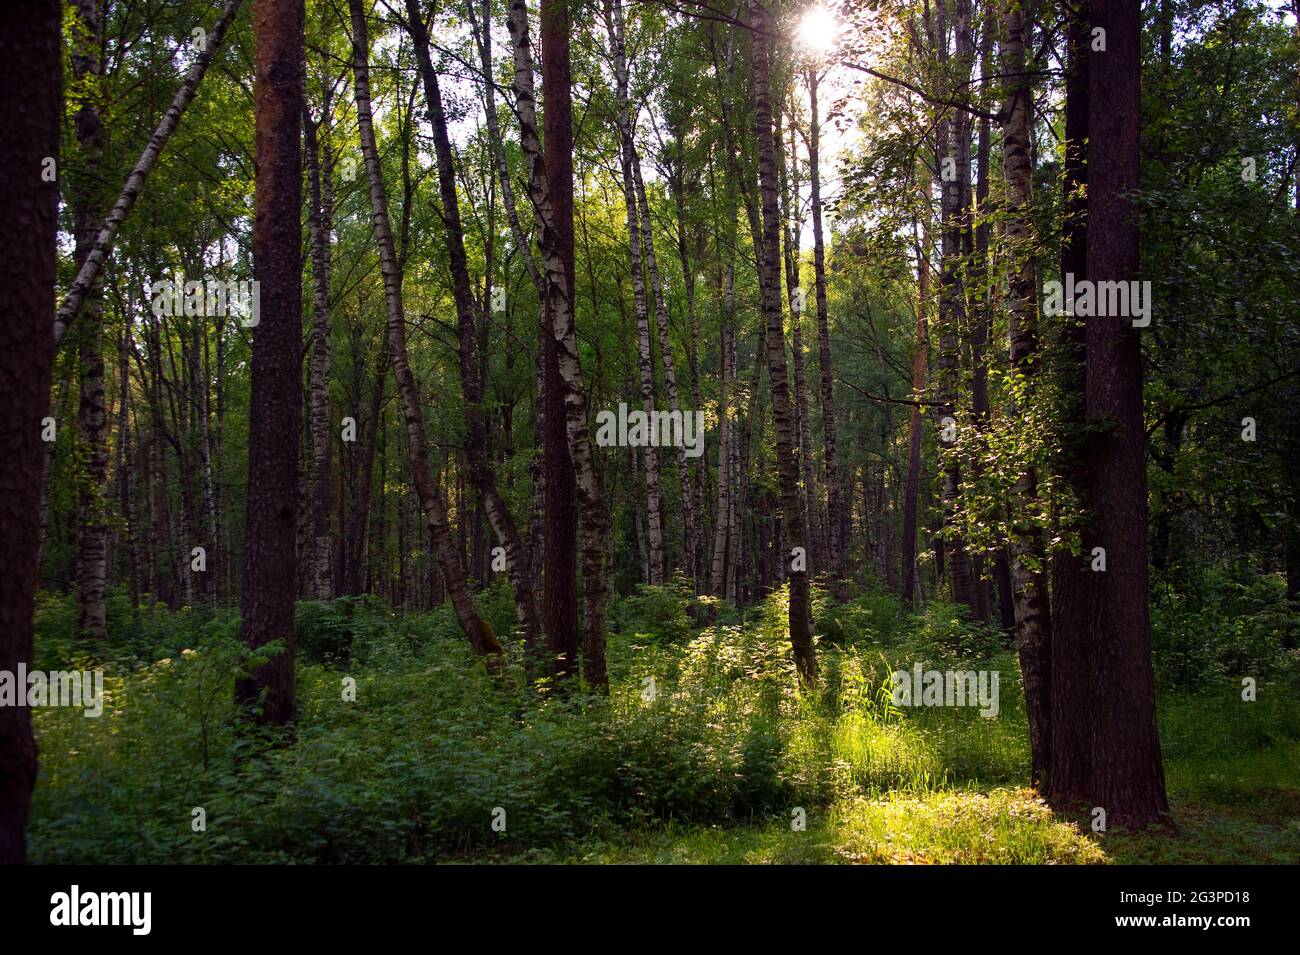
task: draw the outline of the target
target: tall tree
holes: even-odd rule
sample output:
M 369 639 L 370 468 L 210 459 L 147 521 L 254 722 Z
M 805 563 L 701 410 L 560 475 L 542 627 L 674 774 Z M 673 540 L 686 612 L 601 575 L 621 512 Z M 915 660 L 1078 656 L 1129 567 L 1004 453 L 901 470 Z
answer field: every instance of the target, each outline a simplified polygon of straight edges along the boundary
M 596 469 L 588 427 L 587 401 L 578 352 L 574 308 L 575 272 L 573 216 L 573 154 L 572 81 L 568 0 L 543 0 L 540 12 L 540 30 L 545 124 L 544 163 L 549 200 L 544 208 L 549 217 L 541 232 L 541 251 L 548 278 L 550 330 L 555 347 L 569 457 L 572 463 L 580 508 L 586 628 L 583 649 L 583 671 L 590 687 L 607 690 L 605 655 L 605 615 L 608 596 L 605 575 L 608 514 Z
M 488 668 L 496 668 L 503 649 L 490 625 L 478 614 L 466 582 L 462 558 L 452 539 L 445 501 L 431 471 L 420 396 L 407 354 L 404 305 L 402 299 L 402 274 L 389 223 L 386 191 L 373 124 L 370 87 L 368 26 L 362 0 L 349 0 L 353 37 L 353 65 L 355 77 L 355 95 L 361 144 L 370 190 L 373 226 L 383 274 L 387 315 L 387 349 L 402 405 L 406 432 L 409 467 L 455 613 L 473 648 L 487 659 Z
M 941 192 L 941 258 L 939 312 L 939 350 L 936 389 L 942 415 L 950 420 L 941 433 L 954 434 L 959 415 L 961 337 L 966 324 L 965 291 L 962 275 L 962 244 L 970 176 L 970 125 L 968 115 L 960 108 L 940 117 L 937 126 L 939 184 Z M 976 609 L 970 556 L 957 523 L 962 481 L 961 466 L 956 441 L 944 437 L 947 448 L 944 453 L 941 488 L 944 510 L 944 532 L 952 600 Z M 936 39 L 939 60 L 944 69 L 944 91 L 950 95 L 970 78 L 971 58 L 965 37 L 969 24 L 969 3 L 959 0 L 955 5 L 956 60 L 948 55 L 947 8 L 941 4 L 938 9 Z
M 1061 804 L 1088 799 L 1092 765 L 1089 722 L 1084 716 L 1092 689 L 1094 660 L 1089 643 L 1088 622 L 1093 574 L 1068 541 L 1076 529 L 1057 508 L 1053 515 L 1059 544 L 1052 550 L 1051 577 L 1052 621 L 1048 671 L 1050 675 L 1050 748 L 1046 790 L 1049 798 Z M 1088 171 L 1090 13 L 1087 0 L 1073 6 L 1063 4 L 1067 25 L 1064 118 L 1065 139 L 1062 184 L 1063 223 L 1060 262 L 1061 275 L 1073 274 L 1076 283 L 1087 279 L 1088 208 L 1086 191 Z M 1054 375 L 1061 405 L 1059 411 L 1061 439 L 1053 466 L 1073 503 L 1084 500 L 1083 446 L 1086 343 L 1082 319 L 1068 307 L 1060 318 Z
M 1128 315 L 1095 315 L 1086 322 L 1086 414 L 1088 422 L 1085 549 L 1104 548 L 1107 568 L 1093 580 L 1089 621 L 1090 650 L 1094 654 L 1096 678 L 1089 721 L 1092 728 L 1093 796 L 1115 824 L 1138 826 L 1159 820 L 1168 810 L 1156 720 L 1149 617 L 1146 459 L 1141 340 Z M 1092 283 L 1137 281 L 1139 265 L 1139 236 L 1133 192 L 1137 189 L 1140 157 L 1141 9 L 1137 0 L 1092 0 L 1091 25 L 1105 40 L 1090 47 L 1087 279 Z
M 639 379 L 643 410 L 649 421 L 655 408 L 655 378 L 653 365 L 649 310 L 642 253 L 653 254 L 653 246 L 643 241 L 643 229 L 648 233 L 648 224 L 642 221 L 643 212 L 640 206 L 635 171 L 636 151 L 629 99 L 629 73 L 626 58 L 623 14 L 620 0 L 607 0 L 605 7 L 615 77 L 617 120 L 619 131 L 619 151 L 628 235 L 629 262 L 637 331 L 636 337 Z M 647 583 L 657 586 L 664 583 L 663 525 L 657 445 L 649 442 L 641 451 L 644 468 L 646 507 Z
M 445 226 L 459 340 L 459 365 L 464 399 L 467 436 L 466 454 L 472 482 L 480 498 L 497 541 L 504 550 L 507 574 L 512 586 L 519 623 L 530 654 L 540 642 L 541 628 L 525 551 L 515 521 L 498 490 L 488 451 L 487 427 L 474 317 L 475 309 L 462 228 L 453 156 L 438 78 L 429 53 L 429 37 L 417 0 L 407 0 L 408 23 L 425 89 L 428 113 L 433 133 L 441 206 L 441 217 Z
M 801 287 L 799 234 L 802 224 L 799 208 L 801 204 L 796 137 L 792 122 L 788 161 L 784 146 L 780 114 L 775 115 L 780 201 L 783 212 L 782 237 L 786 284 L 786 297 L 791 317 L 791 355 L 794 376 L 793 399 L 794 424 L 798 450 L 801 503 L 809 547 L 809 571 L 813 574 L 825 574 L 827 547 L 821 520 L 812 453 L 811 416 L 809 412 L 807 379 L 802 335 L 805 297 Z
M 311 440 L 311 541 L 307 591 L 317 600 L 328 600 L 333 596 L 331 565 L 332 552 L 330 536 L 331 513 L 329 391 L 331 316 L 331 237 L 333 229 L 333 196 L 332 179 L 334 159 L 330 136 L 333 84 L 326 70 L 322 76 L 322 100 L 321 118 L 315 121 L 305 109 L 303 120 L 308 168 L 309 202 L 308 214 L 313 284 L 313 317 L 311 341 L 309 420 Z
M 514 87 L 517 113 L 520 121 L 520 141 L 528 166 L 528 188 L 534 211 L 544 289 L 540 335 L 541 387 L 538 430 L 542 439 L 542 531 L 544 578 L 544 626 L 553 667 L 560 677 L 579 673 L 579 641 L 575 552 L 577 538 L 576 475 L 569 447 L 569 436 L 554 325 L 555 311 L 569 295 L 571 268 L 566 268 L 555 232 L 550 180 L 537 118 L 532 49 L 526 0 L 510 0 L 508 19 L 515 68 Z M 570 232 L 568 245 L 572 262 L 572 236 Z
M 734 561 L 733 518 L 735 505 L 731 470 L 734 455 L 731 401 L 735 377 L 734 343 L 735 285 L 734 257 L 725 268 L 721 293 L 722 311 L 720 321 L 720 359 L 722 374 L 718 402 L 719 432 L 717 502 L 710 567 L 710 592 L 719 598 L 734 599 L 734 594 L 727 594 L 729 544 Z M 732 221 L 734 225 L 735 207 L 731 205 Z
M 817 665 L 813 640 L 804 524 L 800 502 L 798 465 L 787 371 L 779 273 L 781 259 L 776 152 L 769 82 L 770 17 L 759 0 L 749 0 L 749 21 L 753 42 L 753 79 L 762 217 L 762 242 L 758 258 L 763 277 L 760 290 L 766 337 L 767 364 L 770 384 L 784 539 L 780 560 L 789 562 L 789 630 L 796 666 L 802 680 L 809 683 L 816 681 Z
M 917 286 L 914 354 L 912 368 L 912 410 L 910 415 L 908 468 L 904 494 L 903 535 L 903 583 L 901 598 L 905 606 L 914 607 L 921 593 L 917 556 L 918 501 L 922 451 L 922 402 L 925 391 L 928 332 L 926 316 L 930 290 L 930 263 L 928 245 L 919 226 L 914 222 L 915 239 L 913 244 L 917 271 Z
M 679 394 L 672 346 L 669 335 L 670 321 L 654 246 L 652 221 L 640 164 L 634 142 L 630 138 L 631 152 L 631 166 L 639 214 L 639 222 L 645 267 L 654 304 L 661 362 L 664 369 L 664 385 L 668 396 L 670 413 L 678 415 L 683 413 Z M 693 559 L 697 544 L 696 512 L 686 446 L 682 442 L 677 449 L 678 476 L 681 493 L 681 519 L 683 527 L 683 564 L 686 574 L 693 579 L 695 575 Z
M 108 540 L 105 492 L 108 469 L 108 421 L 105 400 L 105 377 L 102 291 L 95 284 L 87 295 L 78 349 L 80 372 L 78 483 L 79 498 L 77 568 L 78 628 L 82 636 L 101 640 L 107 638 L 105 598 Z M 98 219 L 99 183 L 103 175 L 104 123 L 100 108 L 103 98 L 103 21 L 106 11 L 97 0 L 76 0 L 76 28 L 71 59 L 78 93 L 75 127 L 81 161 L 76 187 L 72 192 L 76 264 L 83 265 L 93 246 Z
M 806 76 L 809 95 L 809 130 L 808 141 L 815 298 L 820 376 L 819 394 L 823 425 L 823 479 L 827 494 L 827 532 L 830 567 L 836 596 L 842 600 L 846 595 L 843 582 L 847 574 L 846 552 L 847 548 L 848 508 L 839 458 L 837 425 L 833 384 L 834 379 L 830 336 L 820 164 L 821 123 L 818 98 L 820 81 L 818 66 L 808 67 Z
M 1002 25 L 1001 70 L 1009 89 L 1003 111 L 1004 242 L 1009 272 L 1005 296 L 1010 338 L 1010 358 L 1023 403 L 1036 403 L 1038 368 L 1037 296 L 1035 291 L 1033 257 L 1036 243 L 1032 215 L 1032 170 L 1029 139 L 1032 89 L 1025 58 L 1026 21 L 1023 3 L 1013 0 L 1007 4 Z M 1030 731 L 1032 779 L 1037 783 L 1046 776 L 1050 744 L 1050 623 L 1045 556 L 1040 525 L 1035 520 L 1038 510 L 1038 475 L 1032 465 L 1017 477 L 1009 503 L 1011 515 L 1011 569 L 1017 640 Z
M 55 307 L 58 171 L 62 101 L 61 4 L 56 0 L 33 0 L 10 9 L 0 24 L 0 101 L 6 121 L 0 125 L 0 155 L 7 157 L 0 177 L 7 199 L 0 206 L 2 234 L 22 237 L 0 261 L 0 389 L 6 397 L 0 411 L 0 564 L 0 670 L 13 674 L 32 663 L 34 604 L 40 542 L 42 473 L 46 455 L 42 434 L 48 423 L 53 346 L 49 323 Z M 26 823 L 36 772 L 36 748 L 28 706 L 0 706 L 0 865 L 26 862 Z
M 294 596 L 296 592 L 295 536 L 299 501 L 298 472 L 302 422 L 302 398 L 300 364 L 302 305 L 302 250 L 301 246 L 302 166 L 300 130 L 303 108 L 303 0 L 254 0 L 254 26 L 256 51 L 254 92 L 256 168 L 253 254 L 261 305 L 254 332 L 251 383 L 243 603 L 243 641 L 252 649 L 280 639 L 286 641 L 283 651 L 236 685 L 237 698 L 244 706 L 258 706 L 258 722 L 285 724 L 294 721 L 296 709 L 293 657 Z

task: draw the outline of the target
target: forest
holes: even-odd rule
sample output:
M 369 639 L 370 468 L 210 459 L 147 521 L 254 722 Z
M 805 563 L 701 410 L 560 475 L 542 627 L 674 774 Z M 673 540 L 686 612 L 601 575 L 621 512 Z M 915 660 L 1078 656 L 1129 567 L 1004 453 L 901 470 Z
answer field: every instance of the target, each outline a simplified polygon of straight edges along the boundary
M 0 231 L 10 240 L 0 273 L 0 862 L 44 864 L 679 863 L 1276 864 L 1300 860 L 1300 1 L 1247 0 L 20 0 L 0 19 Z

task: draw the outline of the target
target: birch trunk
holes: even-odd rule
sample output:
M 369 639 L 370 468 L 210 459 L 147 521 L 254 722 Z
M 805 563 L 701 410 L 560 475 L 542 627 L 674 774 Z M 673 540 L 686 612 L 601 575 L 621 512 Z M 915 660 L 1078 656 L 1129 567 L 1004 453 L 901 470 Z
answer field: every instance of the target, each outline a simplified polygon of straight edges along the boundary
M 732 455 L 731 442 L 730 391 L 735 371 L 731 340 L 734 335 L 734 262 L 728 265 L 722 291 L 723 309 L 721 320 L 721 344 L 722 376 L 718 411 L 720 436 L 718 454 L 718 484 L 716 518 L 711 561 L 710 592 L 719 597 L 726 597 L 727 566 L 726 561 L 732 509 L 730 472 Z
M 797 438 L 793 432 L 780 296 L 780 255 L 779 238 L 780 226 L 775 148 L 769 88 L 768 15 L 758 0 L 750 0 L 749 13 L 753 39 L 753 72 L 762 213 L 762 308 L 767 334 L 767 354 L 781 500 L 783 536 L 781 566 L 804 550 L 806 537 L 799 503 L 798 464 L 795 454 Z M 796 665 L 802 682 L 815 683 L 818 668 L 812 636 L 808 569 L 792 563 L 789 574 L 789 630 Z
M 629 79 L 625 53 L 622 10 L 620 0 L 605 3 L 614 64 L 617 117 L 620 140 L 620 159 L 628 236 L 629 263 L 637 331 L 638 368 L 643 410 L 649 422 L 655 409 L 655 389 L 649 313 L 642 256 L 643 248 L 650 250 L 643 238 L 643 211 L 639 208 L 634 138 L 628 100 Z M 662 508 L 657 447 L 649 441 L 642 449 L 646 500 L 647 582 L 654 587 L 664 583 Z
M 808 565 L 810 575 L 823 574 L 826 566 L 826 548 L 812 464 L 811 420 L 808 407 L 803 334 L 804 294 L 801 287 L 799 231 L 801 227 L 798 213 L 799 191 L 793 127 L 790 139 L 791 149 L 788 166 L 778 118 L 777 132 L 778 168 L 782 196 L 784 264 L 786 272 L 787 300 L 790 308 L 792 337 L 791 352 L 795 381 L 794 394 L 795 433 L 797 437 L 802 507 L 810 545 Z
M 939 163 L 941 198 L 941 263 L 939 315 L 940 325 L 937 394 L 942 416 L 951 419 L 950 429 L 958 424 L 959 372 L 959 334 L 965 323 L 964 291 L 961 276 L 961 265 L 964 199 L 970 171 L 969 132 L 965 114 L 956 110 L 952 116 L 941 120 L 938 125 Z M 952 600 L 975 609 L 970 560 L 957 525 L 961 478 L 957 442 L 953 441 L 944 451 L 941 488 L 944 516 L 944 532 Z M 948 63 L 946 17 L 940 7 L 938 35 L 940 62 Z M 961 34 L 962 26 L 959 18 L 956 31 Z
M 315 600 L 329 600 L 332 596 L 330 520 L 331 516 L 329 386 L 331 318 L 331 244 L 333 209 L 332 181 L 333 155 L 329 141 L 331 109 L 331 83 L 327 75 L 322 85 L 325 91 L 321 119 L 315 122 L 304 110 L 304 124 L 310 195 L 308 220 L 311 250 L 313 287 L 313 318 L 310 369 L 309 420 L 312 453 L 311 538 L 308 591 Z
M 84 326 L 78 338 L 80 381 L 78 420 L 78 511 L 76 571 L 79 633 L 87 639 L 106 640 L 105 583 L 108 539 L 105 492 L 108 467 L 108 418 L 106 409 L 102 290 L 95 282 L 86 292 Z M 82 268 L 95 245 L 96 210 L 104 139 L 104 124 L 97 103 L 101 93 L 103 9 L 98 0 L 77 0 L 74 6 L 79 33 L 71 60 L 78 90 L 86 91 L 75 114 L 75 129 L 85 168 L 72 194 L 76 265 Z
M 664 368 L 664 381 L 669 400 L 670 411 L 676 415 L 684 415 L 680 401 L 671 341 L 669 335 L 669 318 L 655 252 L 652 225 L 646 192 L 634 143 L 629 133 L 628 143 L 638 207 L 645 263 L 655 306 L 655 323 L 657 327 L 661 358 Z M 687 576 L 693 580 L 696 575 L 692 556 L 696 551 L 697 525 L 689 462 L 684 444 L 677 448 L 678 475 L 681 493 L 683 532 L 683 565 Z
M 407 0 L 408 21 L 423 82 L 434 141 L 441 202 L 441 218 L 445 226 L 459 337 L 459 367 L 464 398 L 467 439 L 466 453 L 471 478 L 498 544 L 504 548 L 507 574 L 512 586 L 517 616 L 529 654 L 536 650 L 541 638 L 541 629 L 525 550 L 515 522 L 498 489 L 488 454 L 486 417 L 483 408 L 483 380 L 480 373 L 473 300 L 458 201 L 452 152 L 438 79 L 429 55 L 429 38 L 416 0 Z
M 495 668 L 503 650 L 490 625 L 479 616 L 467 587 L 464 569 L 452 540 L 446 506 L 432 477 L 418 388 L 408 362 L 404 310 L 401 295 L 402 276 L 399 269 L 388 218 L 386 191 L 382 176 L 371 111 L 368 55 L 368 30 L 361 0 L 349 0 L 354 46 L 355 93 L 361 144 L 369 181 L 374 229 L 383 273 L 387 314 L 387 347 L 405 418 L 408 461 L 426 523 L 433 534 L 434 544 L 454 610 L 475 651 L 488 658 L 489 669 Z
M 118 231 L 138 198 L 146 179 L 156 164 L 166 144 L 195 95 L 202 78 L 219 49 L 240 5 L 241 0 L 227 0 L 202 50 L 196 58 L 175 96 L 171 105 L 163 116 L 129 176 L 115 204 L 100 226 L 73 283 L 55 315 L 53 331 L 56 347 L 71 325 L 96 281 Z
M 1011 257 L 1005 298 L 1009 329 L 1011 366 L 1025 385 L 1024 401 L 1034 401 L 1038 372 L 1037 302 L 1034 285 L 1032 259 L 1035 240 L 1031 205 L 1032 179 L 1029 145 L 1032 85 L 1025 73 L 1025 16 L 1019 3 L 1011 3 L 1004 14 L 1000 72 L 1009 77 L 1008 99 L 1003 109 L 1004 232 L 1006 253 Z M 1030 733 L 1032 781 L 1037 785 L 1046 777 L 1050 760 L 1050 624 L 1045 568 L 1045 553 L 1041 531 L 1033 516 L 1039 510 L 1037 473 L 1031 466 L 1016 479 L 1008 505 L 1011 517 L 1010 564 L 1017 640 Z
M 1086 711 L 1093 688 L 1094 650 L 1089 642 L 1088 619 L 1093 604 L 1092 585 L 1095 574 L 1067 542 L 1053 547 L 1051 574 L 1052 616 L 1046 682 L 1050 747 L 1044 790 L 1049 799 L 1065 804 L 1089 797 L 1093 764 L 1089 723 L 1077 715 Z M 1072 273 L 1077 283 L 1088 279 L 1088 217 L 1087 194 L 1090 112 L 1089 48 L 1091 36 L 1089 4 L 1086 0 L 1067 13 L 1067 55 L 1065 81 L 1065 144 L 1062 183 L 1063 228 L 1060 261 L 1060 274 Z M 1075 500 L 1082 501 L 1085 493 L 1081 436 L 1085 435 L 1086 343 L 1083 319 L 1068 313 L 1060 318 L 1059 354 L 1054 371 L 1064 400 L 1061 415 L 1066 439 L 1054 462 L 1054 471 Z M 1054 513 L 1056 538 L 1068 538 L 1069 527 L 1061 526 L 1061 514 Z
M 922 410 L 919 404 L 913 404 L 909 432 L 909 459 L 904 501 L 903 542 L 903 574 L 902 603 L 909 608 L 917 605 L 921 587 L 917 559 L 918 503 L 922 432 Z M 929 296 L 930 265 L 928 247 L 920 233 L 914 240 L 915 257 L 917 263 L 918 291 L 916 311 L 915 344 L 912 371 L 912 399 L 915 403 L 923 400 L 926 383 L 926 369 L 928 332 L 926 318 Z
M 835 595 L 841 600 L 846 597 L 843 582 L 847 574 L 845 520 L 849 500 L 844 493 L 837 443 L 837 422 L 834 403 L 832 357 L 830 344 L 820 168 L 820 121 L 818 96 L 819 80 L 815 67 L 809 69 L 808 80 L 810 112 L 809 127 L 809 168 L 813 241 L 813 256 L 820 377 L 819 393 L 822 413 L 824 446 L 823 473 L 827 496 L 828 551 Z

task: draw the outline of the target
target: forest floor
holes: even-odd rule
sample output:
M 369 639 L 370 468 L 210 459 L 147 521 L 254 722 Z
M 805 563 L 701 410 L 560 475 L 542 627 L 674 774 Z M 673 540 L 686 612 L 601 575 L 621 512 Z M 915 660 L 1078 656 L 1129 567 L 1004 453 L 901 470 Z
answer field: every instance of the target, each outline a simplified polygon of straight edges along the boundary
M 1166 767 L 1174 825 L 1138 832 L 1091 833 L 1086 820 L 1067 820 L 1053 814 L 1031 789 L 962 790 L 853 800 L 820 817 L 809 817 L 806 832 L 794 832 L 785 822 L 717 827 L 666 826 L 562 850 L 525 853 L 508 861 L 578 864 L 997 864 L 1295 864 L 1300 861 L 1300 743 L 1292 742 L 1239 757 L 1180 761 Z
M 1157 637 L 1158 716 L 1174 825 L 1144 832 L 1092 831 L 1091 818 L 1055 815 L 1028 787 L 1028 743 L 1017 663 L 1004 635 L 970 623 L 952 606 L 936 602 L 914 615 L 878 591 L 833 608 L 817 593 L 820 677 L 816 691 L 800 691 L 790 660 L 782 593 L 743 613 L 671 587 L 642 589 L 611 606 L 610 697 L 565 692 L 525 677 L 517 646 L 506 677 L 492 679 L 473 655 L 448 609 L 399 615 L 373 597 L 299 604 L 295 629 L 298 720 L 293 740 L 261 740 L 234 719 L 233 681 L 247 661 L 235 609 L 140 612 L 114 602 L 109 646 L 89 647 L 75 636 L 76 605 L 67 597 L 44 596 L 39 607 L 36 668 L 105 670 L 104 715 L 92 720 L 73 707 L 46 707 L 33 712 L 41 760 L 29 830 L 34 862 L 477 863 L 1300 863 L 1300 673 L 1294 649 L 1220 666 L 1180 644 L 1178 671 L 1159 665 L 1168 630 L 1192 631 L 1163 619 Z M 892 673 L 916 666 L 1000 675 L 1000 703 L 987 718 L 974 706 L 898 707 L 891 694 Z M 481 608 L 500 633 L 509 633 L 513 615 L 508 593 L 483 593 Z M 1258 676 L 1257 700 L 1244 701 L 1239 671 Z

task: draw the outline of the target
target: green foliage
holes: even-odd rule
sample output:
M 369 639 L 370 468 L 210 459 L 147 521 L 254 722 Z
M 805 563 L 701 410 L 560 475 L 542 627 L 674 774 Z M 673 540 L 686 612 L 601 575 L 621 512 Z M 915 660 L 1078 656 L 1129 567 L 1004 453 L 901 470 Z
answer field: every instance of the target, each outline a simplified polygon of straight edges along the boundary
M 734 612 L 729 611 L 724 602 L 694 596 L 693 584 L 679 575 L 663 586 L 639 584 L 634 593 L 612 601 L 609 612 L 611 629 L 657 645 L 682 643 L 691 636 L 693 629 L 693 617 L 701 617 L 707 606 L 722 611 L 720 619 L 726 621 L 734 619 Z
M 989 634 L 941 603 L 912 618 L 881 594 L 867 594 L 840 610 L 838 644 L 822 643 L 820 688 L 798 690 L 786 635 L 784 591 L 773 594 L 744 626 L 727 619 L 702 628 L 690 627 L 686 597 L 652 587 L 622 601 L 610 651 L 612 686 L 609 698 L 539 693 L 524 681 L 516 659 L 509 679 L 494 682 L 468 647 L 448 608 L 400 619 L 374 597 L 299 603 L 296 630 L 300 718 L 293 741 L 271 740 L 242 727 L 235 717 L 233 682 L 277 647 L 251 658 L 239 642 L 238 616 L 226 610 L 202 622 L 192 612 L 142 615 L 139 633 L 112 640 L 97 664 L 107 669 L 105 716 L 89 720 L 78 710 L 47 708 L 34 713 L 43 765 L 30 828 L 33 857 L 42 862 L 419 862 L 471 854 L 527 852 L 542 859 L 557 846 L 594 844 L 661 827 L 786 825 L 794 805 L 834 824 L 845 861 L 889 856 L 880 826 L 914 828 L 915 852 L 943 850 L 960 859 L 977 850 L 965 834 L 939 840 L 935 827 L 973 797 L 944 797 L 953 788 L 1024 785 L 1028 750 L 1015 659 Z M 1162 707 L 1162 731 L 1170 759 L 1206 748 L 1205 706 L 1220 706 L 1212 750 L 1240 752 L 1300 739 L 1294 689 L 1267 684 L 1258 704 L 1241 704 L 1222 685 L 1209 697 L 1175 697 Z M 895 708 L 890 698 L 890 673 L 916 663 L 996 669 L 1001 675 L 1001 713 L 987 720 L 970 708 Z M 991 793 L 986 812 L 962 815 L 966 829 L 1007 833 L 1009 860 L 1095 857 L 1039 810 Z M 67 665 L 91 663 L 71 651 L 68 600 L 42 600 L 38 642 Z M 145 664 L 137 661 L 144 644 L 175 648 Z M 192 810 L 206 811 L 207 831 L 191 831 Z M 343 680 L 356 680 L 356 702 L 344 701 Z M 497 806 L 506 811 L 504 833 L 490 826 Z
M 1002 648 L 1005 637 L 999 632 L 969 619 L 966 608 L 960 605 L 936 601 L 928 605 L 920 615 L 904 643 L 903 651 L 915 661 L 926 661 L 938 665 L 958 664 L 964 661 L 969 664 L 992 659 Z
M 813 614 L 826 640 L 841 645 L 854 641 L 875 641 L 887 647 L 897 642 L 908 629 L 907 616 L 898 597 L 883 590 L 871 590 L 843 604 L 832 603 L 825 588 L 815 587 L 813 593 Z
M 1194 577 L 1181 579 L 1181 591 L 1170 584 L 1155 587 L 1151 606 L 1153 645 L 1157 679 L 1163 687 L 1195 689 L 1212 685 L 1229 678 L 1254 677 L 1258 682 L 1285 672 L 1300 672 L 1300 616 L 1287 601 L 1284 582 L 1278 575 L 1256 576 L 1244 581 L 1220 569 L 1209 568 Z

